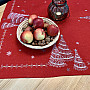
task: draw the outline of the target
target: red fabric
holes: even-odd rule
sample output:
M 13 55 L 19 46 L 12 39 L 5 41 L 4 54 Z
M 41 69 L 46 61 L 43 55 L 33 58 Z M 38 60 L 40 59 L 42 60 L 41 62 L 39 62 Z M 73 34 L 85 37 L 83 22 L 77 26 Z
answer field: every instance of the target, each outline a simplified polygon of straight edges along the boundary
M 73 68 L 75 63 L 74 64 L 74 60 L 72 61 L 65 61 L 66 64 L 68 64 L 64 67 L 55 67 L 48 65 L 49 59 L 52 52 L 53 46 L 52 46 L 49 48 L 42 50 L 36 50 L 28 48 L 20 44 L 16 37 L 17 26 L 7 28 L 9 27 L 2 27 L 5 22 L 9 23 L 13 23 L 11 21 L 11 19 L 7 18 L 10 13 L 10 11 L 14 13 L 23 14 L 27 15 L 23 17 L 25 18 L 32 14 L 36 14 L 36 15 L 44 17 L 48 17 L 47 8 L 51 1 L 52 0 L 11 0 L 7 5 L 1 21 L 0 26 L 1 26 L 0 31 L 0 48 L 1 46 L 0 53 L 0 78 L 29 78 L 34 77 L 38 78 L 45 77 L 67 76 L 68 75 L 90 75 L 90 34 L 90 28 L 89 30 L 90 23 L 89 19 L 90 7 L 89 8 L 90 3 L 89 0 L 87 0 L 87 2 L 84 0 L 68 0 L 68 4 L 70 9 L 70 17 L 62 21 L 55 21 L 59 27 L 64 38 L 70 50 L 72 51 L 73 55 L 75 55 L 74 50 L 75 49 L 77 49 L 78 53 L 82 59 L 84 63 L 84 64 L 89 68 L 83 71 L 76 70 Z M 16 21 L 19 23 L 14 23 L 15 25 L 19 25 L 20 18 Z M 58 47 L 60 40 L 61 39 L 59 39 L 56 45 Z M 36 65 L 34 66 L 25 66 L 24 68 L 24 65 Z M 47 65 L 45 66 L 36 66 L 38 65 Z M 85 17 L 88 16 L 87 19 L 82 17 Z M 9 53 L 8 55 L 6 54 Z M 15 66 L 18 65 L 17 67 Z M 76 43 L 77 41 L 77 45 Z M 17 17 L 16 18 L 17 20 Z M 81 17 L 83 18 L 80 18 Z

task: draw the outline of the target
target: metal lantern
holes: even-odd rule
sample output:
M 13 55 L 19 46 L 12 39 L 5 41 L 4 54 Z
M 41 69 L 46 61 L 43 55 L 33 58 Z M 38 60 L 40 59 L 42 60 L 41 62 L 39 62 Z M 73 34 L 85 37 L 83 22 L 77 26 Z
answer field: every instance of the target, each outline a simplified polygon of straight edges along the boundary
M 65 0 L 52 0 L 52 1 L 48 7 L 48 13 L 49 17 L 53 20 L 59 20 L 59 21 L 63 20 L 68 16 L 69 12 L 69 8 L 67 4 L 67 1 Z

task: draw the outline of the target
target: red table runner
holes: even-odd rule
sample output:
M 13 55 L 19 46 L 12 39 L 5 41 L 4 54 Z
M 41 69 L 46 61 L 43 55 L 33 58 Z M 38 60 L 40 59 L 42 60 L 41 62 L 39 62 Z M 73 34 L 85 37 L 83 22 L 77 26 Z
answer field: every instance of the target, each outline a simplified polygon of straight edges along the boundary
M 89 8 L 90 3 L 89 0 L 87 0 L 87 3 L 85 0 L 81 1 L 83 0 L 68 0 L 68 4 L 70 8 L 70 17 L 62 21 L 55 21 L 56 23 L 59 27 L 61 31 L 61 34 L 59 39 L 57 43 L 54 45 L 46 49 L 40 50 L 36 50 L 28 48 L 19 43 L 19 42 L 16 37 L 16 33 L 19 23 L 28 18 L 31 14 L 35 14 L 39 16 L 46 17 L 48 17 L 47 8 L 51 1 L 52 0 L 11 0 L 7 5 L 0 24 L 0 78 L 25 78 L 34 77 L 38 78 L 45 77 L 67 76 L 68 75 L 90 75 L 90 29 L 89 30 L 90 24 L 90 15 L 89 17 L 90 11 L 90 6 Z

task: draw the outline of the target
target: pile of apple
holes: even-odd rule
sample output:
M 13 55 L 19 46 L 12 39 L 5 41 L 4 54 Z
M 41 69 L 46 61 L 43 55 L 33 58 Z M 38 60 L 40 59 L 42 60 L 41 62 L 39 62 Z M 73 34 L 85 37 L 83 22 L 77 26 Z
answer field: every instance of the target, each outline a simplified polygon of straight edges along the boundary
M 52 40 L 53 42 L 53 40 L 58 33 L 59 30 L 58 27 L 57 27 L 54 25 L 49 25 L 48 23 L 44 22 L 42 18 L 40 18 L 36 15 L 31 15 L 29 18 L 28 22 L 28 26 L 27 27 L 22 29 L 23 32 L 22 33 L 20 37 L 20 38 L 22 42 L 36 46 L 36 45 L 41 46 L 42 46 L 49 44 Z

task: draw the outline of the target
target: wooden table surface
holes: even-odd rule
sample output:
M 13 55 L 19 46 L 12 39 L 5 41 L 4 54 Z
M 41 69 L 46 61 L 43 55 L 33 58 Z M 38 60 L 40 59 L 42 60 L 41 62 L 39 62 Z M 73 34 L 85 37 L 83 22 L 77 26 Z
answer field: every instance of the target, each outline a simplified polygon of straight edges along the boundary
M 13 79 L 0 79 L 0 90 L 90 90 L 90 76 L 88 75 L 84 76 L 64 76 L 52 78 L 31 78 L 25 79 L 26 78 L 21 79 L 23 78 Z M 1 22 L 1 18 L 3 14 L 4 10 L 6 6 L 6 4 L 1 6 L 0 7 L 0 20 Z

